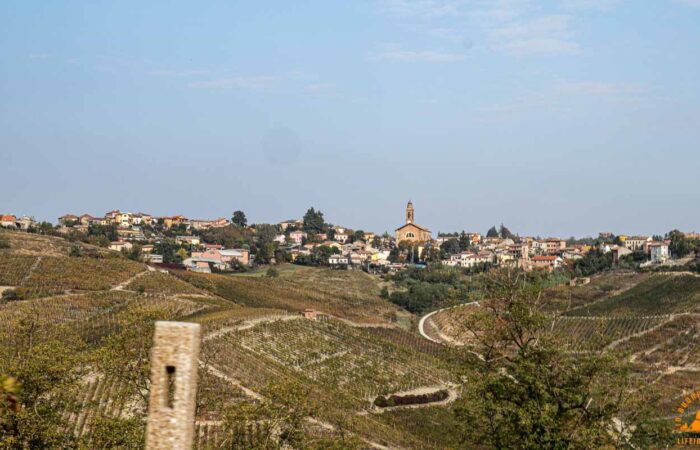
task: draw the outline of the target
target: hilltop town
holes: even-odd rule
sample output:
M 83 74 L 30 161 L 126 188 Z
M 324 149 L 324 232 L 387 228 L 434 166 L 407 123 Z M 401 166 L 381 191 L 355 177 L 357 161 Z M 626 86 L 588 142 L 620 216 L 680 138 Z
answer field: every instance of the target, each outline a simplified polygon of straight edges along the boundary
M 206 273 L 246 270 L 255 265 L 288 263 L 323 266 L 341 269 L 358 269 L 378 273 L 394 272 L 409 267 L 423 267 L 430 263 L 439 263 L 471 273 L 482 272 L 495 267 L 512 267 L 527 271 L 538 270 L 553 271 L 566 269 L 575 275 L 584 276 L 613 267 L 632 268 L 677 267 L 689 263 L 700 241 L 700 234 L 671 231 L 664 235 L 642 236 L 601 232 L 597 238 L 570 238 L 521 236 L 512 232 L 504 225 L 493 227 L 484 234 L 466 231 L 434 234 L 426 227 L 415 222 L 415 206 L 409 200 L 403 222 L 393 233 L 378 233 L 327 223 L 322 212 L 311 207 L 302 218 L 287 220 L 274 224 L 249 224 L 243 211 L 235 211 L 231 218 L 195 219 L 181 215 L 161 216 L 112 210 L 102 216 L 66 214 L 58 218 L 56 226 L 46 222 L 38 223 L 30 216 L 17 217 L 11 214 L 0 215 L 0 227 L 49 234 L 56 234 L 125 253 L 133 259 Z
M 272 224 L 250 224 L 242 210 L 213 220 L 112 211 L 103 216 L 64 214 L 55 225 L 5 213 L 0 219 L 0 378 L 0 394 L 22 402 L 21 409 L 0 411 L 21 426 L 5 434 L 22 442 L 41 442 L 41 448 L 142 448 L 148 404 L 149 345 L 156 320 L 198 323 L 202 328 L 194 449 L 252 448 L 250 442 L 280 442 L 280 433 L 273 429 L 266 435 L 256 427 L 284 415 L 279 425 L 298 435 L 294 448 L 411 448 L 419 449 L 478 448 L 515 448 L 532 433 L 500 412 L 514 408 L 538 424 L 552 421 L 541 410 L 560 411 L 559 393 L 594 402 L 607 418 L 580 426 L 588 413 L 563 414 L 551 428 L 559 441 L 577 443 L 566 448 L 587 448 L 592 429 L 602 442 L 624 440 L 641 449 L 649 442 L 669 442 L 669 433 L 692 428 L 692 411 L 673 417 L 688 394 L 697 391 L 700 284 L 697 235 L 674 230 L 659 236 L 601 234 L 594 238 L 569 239 L 520 236 L 502 225 L 485 232 L 433 233 L 410 201 L 391 235 L 331 224 L 321 211 L 311 207 L 299 218 Z M 498 408 L 499 426 L 508 427 L 509 445 L 488 441 L 493 408 Z M 611 433 L 608 423 L 613 420 L 627 428 Z M 26 396 L 13 383 L 35 389 Z M 529 380 L 524 394 L 516 377 Z M 549 433 L 532 448 L 545 448 Z M 28 424 L 45 423 L 35 435 Z M 504 395 L 491 401 L 492 386 Z M 48 373 L 56 383 L 43 382 Z

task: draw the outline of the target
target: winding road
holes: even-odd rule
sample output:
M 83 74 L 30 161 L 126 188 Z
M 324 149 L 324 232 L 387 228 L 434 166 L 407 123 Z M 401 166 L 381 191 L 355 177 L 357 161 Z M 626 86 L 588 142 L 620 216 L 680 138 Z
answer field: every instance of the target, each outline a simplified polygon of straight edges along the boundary
M 441 344 L 445 344 L 444 342 L 434 339 L 428 335 L 425 331 L 425 324 L 428 319 L 432 316 L 440 312 L 452 309 L 471 305 L 475 305 L 480 306 L 478 301 L 471 302 L 462 304 L 440 309 L 433 311 L 425 315 L 419 320 L 418 327 L 419 332 L 422 337 L 433 342 Z

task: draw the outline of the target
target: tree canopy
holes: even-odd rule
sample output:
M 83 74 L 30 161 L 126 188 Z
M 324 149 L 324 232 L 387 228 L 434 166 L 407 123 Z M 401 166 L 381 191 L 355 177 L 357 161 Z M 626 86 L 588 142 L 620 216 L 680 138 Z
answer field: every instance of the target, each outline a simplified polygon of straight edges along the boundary
M 318 212 L 312 207 L 308 209 L 303 218 L 303 230 L 308 233 L 322 233 L 325 227 L 325 223 L 323 213 L 319 210 Z
M 233 213 L 232 217 L 231 222 L 236 225 L 243 228 L 247 226 L 247 220 L 246 216 L 244 212 L 240 210 L 238 210 Z

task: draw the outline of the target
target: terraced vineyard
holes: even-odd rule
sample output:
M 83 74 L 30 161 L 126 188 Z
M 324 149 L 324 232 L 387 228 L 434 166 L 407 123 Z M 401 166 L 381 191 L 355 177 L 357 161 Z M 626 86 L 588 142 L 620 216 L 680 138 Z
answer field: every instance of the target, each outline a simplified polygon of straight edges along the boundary
M 12 254 L 7 252 L 0 252 L 0 286 L 19 286 L 27 275 L 32 265 L 36 262 L 38 257 L 34 256 Z
M 650 278 L 650 274 L 621 271 L 601 274 L 592 277 L 590 283 L 573 287 L 566 285 L 557 286 L 547 289 L 543 293 L 544 308 L 548 311 L 561 313 L 567 311 L 576 310 L 619 294 Z
M 654 275 L 622 293 L 584 307 L 569 311 L 567 315 L 584 316 L 601 316 L 660 315 L 692 311 L 696 311 L 700 306 L 700 277 L 689 275 Z
M 380 298 L 377 281 L 364 273 L 334 271 L 300 267 L 281 271 L 279 278 L 195 274 L 179 272 L 173 274 L 147 270 L 146 266 L 105 251 L 100 257 L 67 257 L 71 244 L 57 238 L 29 236 L 26 250 L 20 246 L 25 233 L 12 233 L 12 249 L 0 251 L 0 278 L 2 285 L 15 287 L 21 298 L 0 304 L 0 349 L 26 345 L 28 325 L 37 343 L 59 338 L 75 345 L 81 376 L 75 394 L 65 402 L 64 425 L 88 448 L 94 444 L 92 434 L 110 418 L 121 418 L 120 426 L 143 419 L 146 404 L 130 382 L 136 362 L 125 355 L 139 354 L 142 362 L 151 336 L 140 336 L 147 322 L 129 326 L 131 320 L 187 320 L 201 323 L 204 337 L 197 410 L 197 449 L 212 448 L 223 443 L 222 419 L 227 408 L 252 401 L 271 384 L 299 383 L 309 390 L 309 399 L 318 406 L 305 431 L 317 437 L 332 434 L 337 426 L 376 445 L 412 448 L 443 448 L 435 442 L 405 429 L 413 423 L 386 422 L 370 412 L 374 396 L 423 387 L 441 387 L 456 380 L 456 368 L 446 349 L 396 326 L 410 325 L 411 315 Z M 317 322 L 302 318 L 298 311 L 311 307 L 331 316 Z M 122 356 L 100 360 L 107 346 Z M 95 368 L 106 364 L 117 370 L 110 375 Z M 0 362 L 0 372 L 6 371 L 12 357 Z M 128 367 L 129 378 L 114 377 Z M 52 250 L 42 254 L 41 245 L 50 245 Z
M 354 398 L 357 409 L 366 406 L 377 395 L 412 389 L 416 387 L 443 384 L 452 380 L 449 368 L 438 359 L 396 344 L 392 341 L 379 338 L 363 329 L 351 327 L 335 320 L 317 321 L 296 318 L 292 320 L 278 320 L 231 332 L 206 343 L 212 353 L 217 354 L 224 365 L 231 361 L 245 360 L 251 362 L 245 368 L 231 367 L 234 377 L 257 384 L 261 372 L 266 372 L 271 382 L 277 377 L 305 377 L 329 388 L 340 389 Z
M 572 350 L 581 351 L 589 351 L 600 350 L 618 340 L 647 331 L 667 320 L 667 317 L 660 316 L 638 317 L 568 317 L 564 316 L 557 321 L 555 330 L 564 338 Z
M 121 282 L 125 281 L 137 274 L 146 270 L 144 265 L 127 259 L 114 257 L 101 259 L 85 257 L 81 258 L 47 257 L 41 259 L 38 266 L 21 286 L 31 293 L 63 292 L 67 290 L 87 290 L 94 291 L 107 290 Z
M 371 278 L 366 274 L 354 271 L 335 271 L 327 269 L 308 269 L 292 272 L 288 278 L 282 277 L 273 279 L 219 275 L 214 274 L 210 275 L 187 272 L 176 272 L 177 276 L 197 287 L 224 298 L 229 299 L 245 306 L 257 308 L 273 308 L 291 311 L 301 311 L 307 308 L 317 309 L 331 315 L 363 323 L 389 323 L 395 321 L 397 314 L 402 314 L 397 308 L 379 297 L 379 289 Z
M 188 294 L 201 294 L 202 291 L 187 283 L 177 278 L 166 272 L 155 271 L 151 271 L 133 280 L 124 289 L 148 293 L 155 293 L 167 295 Z

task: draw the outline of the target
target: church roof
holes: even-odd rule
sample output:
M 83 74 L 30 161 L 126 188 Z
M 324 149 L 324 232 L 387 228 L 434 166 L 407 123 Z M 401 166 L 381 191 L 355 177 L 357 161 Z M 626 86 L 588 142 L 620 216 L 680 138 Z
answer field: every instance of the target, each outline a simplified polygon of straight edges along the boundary
M 405 228 L 409 226 L 413 226 L 417 228 L 422 231 L 429 232 L 431 231 L 427 228 L 417 224 L 413 223 L 407 223 L 402 226 L 396 229 L 395 231 L 398 231 Z

